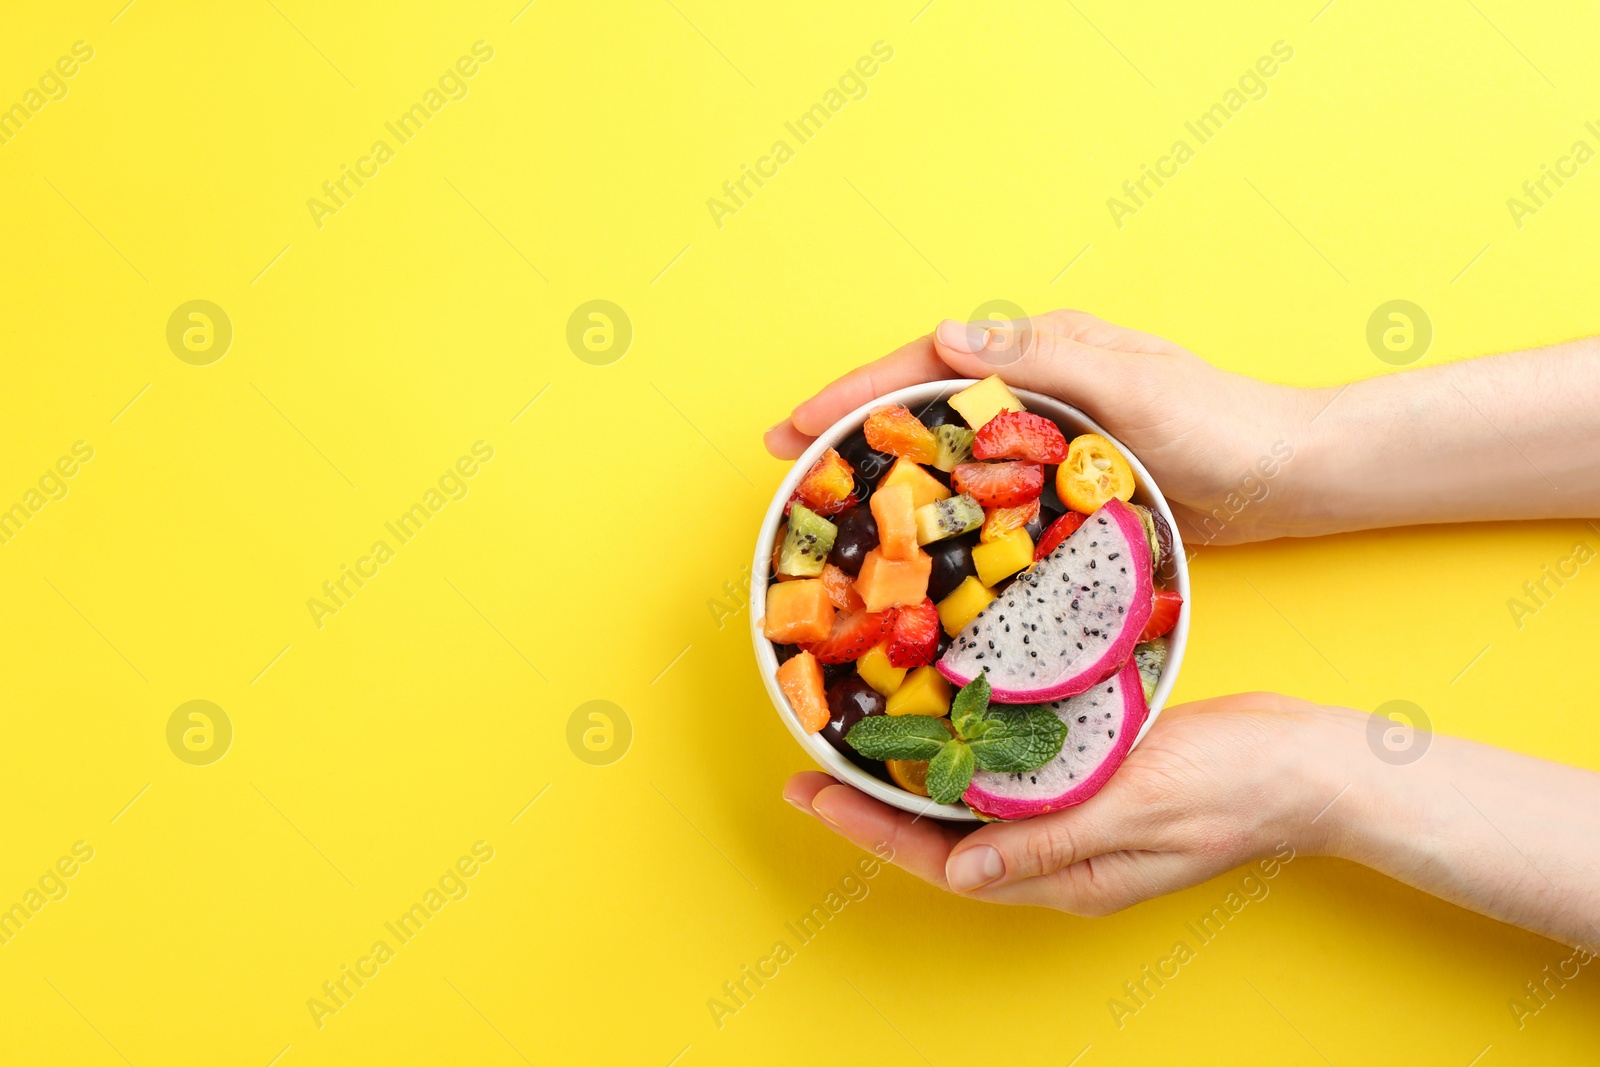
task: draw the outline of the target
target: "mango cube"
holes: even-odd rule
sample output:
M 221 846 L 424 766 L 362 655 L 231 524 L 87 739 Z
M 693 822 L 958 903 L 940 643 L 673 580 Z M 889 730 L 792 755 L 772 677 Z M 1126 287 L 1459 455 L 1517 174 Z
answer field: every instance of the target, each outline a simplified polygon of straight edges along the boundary
M 890 715 L 924 715 L 937 717 L 949 714 L 952 697 L 950 685 L 932 665 L 916 669 L 887 701 L 886 712 Z
M 982 380 L 949 398 L 948 402 L 966 421 L 975 432 L 1002 411 L 1025 411 L 1025 407 L 997 375 Z
M 947 635 L 954 638 L 995 598 L 995 594 L 975 577 L 967 576 L 959 586 L 935 606 Z
M 1018 528 L 995 540 L 975 546 L 972 550 L 973 561 L 978 573 L 978 578 L 984 585 L 992 587 L 1002 580 L 1032 564 L 1034 545 L 1026 529 Z
M 907 485 L 911 488 L 913 509 L 922 507 L 935 501 L 946 499 L 951 495 L 951 491 L 919 465 L 901 457 L 878 484 L 877 492 L 894 485 Z
M 907 668 L 892 666 L 887 655 L 887 643 L 873 647 L 856 661 L 857 674 L 881 695 L 887 697 L 892 696 L 901 686 L 907 673 Z

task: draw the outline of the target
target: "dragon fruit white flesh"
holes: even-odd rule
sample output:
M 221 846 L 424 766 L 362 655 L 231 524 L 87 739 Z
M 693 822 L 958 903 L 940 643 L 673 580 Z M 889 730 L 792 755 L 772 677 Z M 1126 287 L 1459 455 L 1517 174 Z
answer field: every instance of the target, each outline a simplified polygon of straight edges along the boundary
M 1151 555 L 1143 523 L 1131 507 L 1115 498 L 1097 510 L 1051 554 L 1020 575 L 963 630 L 936 666 L 941 674 L 959 687 L 986 671 L 994 702 L 1006 704 L 1040 703 L 1083 693 L 1127 665 L 1153 607 Z
M 1137 666 L 1130 661 L 1113 677 L 1074 697 L 1046 703 L 1068 726 L 1067 739 L 1058 757 L 1038 769 L 1020 773 L 976 772 L 962 799 L 977 812 L 992 818 L 1011 820 L 1026 818 L 1079 804 L 1095 795 L 1122 763 L 1149 712 Z

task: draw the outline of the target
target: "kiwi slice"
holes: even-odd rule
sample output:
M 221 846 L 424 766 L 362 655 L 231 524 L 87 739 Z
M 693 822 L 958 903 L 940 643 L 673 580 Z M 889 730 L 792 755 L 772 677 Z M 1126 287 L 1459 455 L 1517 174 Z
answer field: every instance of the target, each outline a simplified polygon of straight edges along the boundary
M 965 427 L 953 424 L 944 424 L 935 429 L 937 441 L 937 455 L 932 465 L 942 472 L 950 473 L 958 464 L 969 461 L 976 432 Z
M 914 512 L 918 544 L 925 544 L 966 533 L 981 527 L 985 518 L 984 510 L 970 495 L 962 494 L 925 505 Z
M 1167 659 L 1169 649 L 1167 639 L 1163 637 L 1135 646 L 1134 661 L 1140 676 L 1147 704 L 1152 699 Z
M 837 526 L 798 502 L 791 506 L 787 530 L 779 556 L 778 573 L 786 576 L 805 577 L 820 576 L 837 534 Z

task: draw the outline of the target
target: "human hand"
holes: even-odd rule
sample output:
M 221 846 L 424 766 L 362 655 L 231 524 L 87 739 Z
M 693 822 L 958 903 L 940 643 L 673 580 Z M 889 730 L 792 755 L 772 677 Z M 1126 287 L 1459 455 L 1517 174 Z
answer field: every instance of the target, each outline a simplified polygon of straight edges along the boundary
M 784 798 L 856 844 L 870 849 L 886 842 L 897 864 L 936 886 L 986 901 L 1052 907 L 1078 915 L 1099 916 L 1199 883 L 1242 864 L 1291 848 L 1291 854 L 1321 851 L 1326 841 L 1317 820 L 1347 780 L 1336 753 L 1348 750 L 1338 739 L 1359 739 L 1368 717 L 1265 692 L 1216 698 L 1166 709 L 1102 791 L 1080 806 L 1014 823 L 990 823 L 970 831 L 891 808 L 817 771 L 794 775 L 785 787 Z
M 952 321 L 942 322 L 936 332 L 845 375 L 794 409 L 792 416 L 766 433 L 765 446 L 778 458 L 795 458 L 820 434 L 851 410 L 893 390 L 921 382 L 999 374 L 1008 384 L 1057 397 L 1087 412 L 1138 456 L 1162 489 L 1186 539 L 1203 543 L 1236 543 L 1283 535 L 1295 525 L 1286 508 L 1289 484 L 1281 472 L 1296 443 L 1297 429 L 1310 421 L 1314 398 L 1306 391 L 1259 381 L 1216 368 L 1179 346 L 1156 336 L 1108 323 L 1084 312 L 1061 310 L 996 329 Z

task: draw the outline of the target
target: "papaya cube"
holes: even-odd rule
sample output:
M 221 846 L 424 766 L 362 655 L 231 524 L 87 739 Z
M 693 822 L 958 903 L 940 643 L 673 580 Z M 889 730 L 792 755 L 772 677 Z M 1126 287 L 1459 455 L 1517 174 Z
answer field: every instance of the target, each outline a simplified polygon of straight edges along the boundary
M 909 560 L 892 560 L 885 557 L 879 547 L 867 552 L 856 582 L 856 588 L 865 603 L 867 612 L 880 612 L 892 607 L 919 603 L 926 598 L 928 584 L 931 577 L 932 557 L 918 548 L 915 557 Z
M 834 607 L 825 584 L 821 579 L 799 579 L 768 587 L 763 632 L 768 639 L 778 643 L 793 644 L 819 641 L 829 636 L 833 628 Z
M 966 421 L 975 432 L 1002 411 L 1026 411 L 1022 403 L 1009 389 L 999 376 L 990 376 L 949 398 L 948 402 Z
M 809 733 L 816 733 L 826 725 L 830 718 L 821 664 L 810 652 L 803 651 L 781 664 L 775 677 L 804 729 Z
M 946 633 L 952 638 L 957 635 L 995 598 L 995 594 L 975 577 L 967 576 L 958 587 L 937 604 L 936 608 Z
M 951 496 L 951 490 L 919 465 L 911 461 L 902 458 L 898 460 L 878 484 L 877 492 L 882 492 L 884 488 L 899 485 L 908 485 L 912 491 L 913 509 Z
M 944 716 L 949 713 L 952 697 L 950 685 L 933 666 L 924 666 L 913 671 L 903 684 L 888 698 L 885 711 L 890 715 L 911 715 Z
M 975 546 L 972 550 L 972 557 L 980 581 L 987 586 L 992 586 L 1033 563 L 1033 542 L 1026 529 L 1018 528 L 995 540 Z
M 879 547 L 885 557 L 894 560 L 911 560 L 918 551 L 917 525 L 914 515 L 912 488 L 907 484 L 900 483 L 881 487 L 870 497 L 870 509 L 876 523 L 879 539 Z
M 893 666 L 888 659 L 886 642 L 875 647 L 856 660 L 856 669 L 859 676 L 881 695 L 887 697 L 893 694 L 901 685 L 907 673 L 907 668 Z

